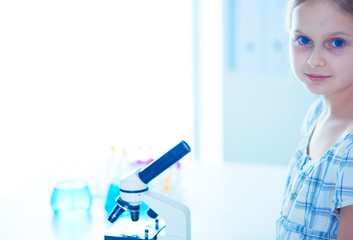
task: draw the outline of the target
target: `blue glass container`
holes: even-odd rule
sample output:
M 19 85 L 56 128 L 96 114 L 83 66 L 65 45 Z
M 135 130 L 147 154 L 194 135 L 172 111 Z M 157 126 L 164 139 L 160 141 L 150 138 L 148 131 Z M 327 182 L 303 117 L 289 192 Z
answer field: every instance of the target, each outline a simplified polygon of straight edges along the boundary
M 109 188 L 105 204 L 105 209 L 108 214 L 112 213 L 111 212 L 114 208 L 116 204 L 116 199 L 120 194 L 120 190 L 119 186 L 116 185 L 112 183 Z
M 88 187 L 85 181 L 79 180 L 65 180 L 57 183 L 52 193 L 51 198 L 50 205 L 55 214 L 60 213 L 78 211 L 89 212 L 90 208 L 92 204 L 92 196 Z

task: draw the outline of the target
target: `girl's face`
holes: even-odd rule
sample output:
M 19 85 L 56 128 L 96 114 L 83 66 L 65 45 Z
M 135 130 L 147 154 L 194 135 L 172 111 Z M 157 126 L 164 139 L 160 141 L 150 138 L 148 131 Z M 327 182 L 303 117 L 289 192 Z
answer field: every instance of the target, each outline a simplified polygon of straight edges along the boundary
M 290 54 L 292 67 L 296 76 L 312 93 L 323 95 L 327 97 L 344 96 L 353 96 L 353 16 L 341 10 L 335 5 L 327 0 L 310 0 L 294 8 L 292 14 L 292 25 L 290 31 Z

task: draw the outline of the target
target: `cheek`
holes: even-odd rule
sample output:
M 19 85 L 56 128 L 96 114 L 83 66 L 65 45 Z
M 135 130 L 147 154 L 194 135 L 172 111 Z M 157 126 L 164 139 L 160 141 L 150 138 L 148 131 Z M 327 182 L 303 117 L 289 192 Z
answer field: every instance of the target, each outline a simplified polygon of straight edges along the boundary
M 349 83 L 353 82 L 353 69 L 352 64 L 347 64 L 350 62 L 349 61 L 345 62 L 338 62 L 338 61 L 333 63 L 332 69 L 334 69 L 335 73 L 336 76 L 340 79 L 345 82 L 349 82 Z M 352 63 L 353 59 L 350 61 Z
M 329 63 L 333 71 L 334 69 L 335 73 L 336 74 L 337 74 L 349 76 L 353 76 L 353 51 L 348 52 L 348 50 L 345 54 L 333 55 L 332 54 Z

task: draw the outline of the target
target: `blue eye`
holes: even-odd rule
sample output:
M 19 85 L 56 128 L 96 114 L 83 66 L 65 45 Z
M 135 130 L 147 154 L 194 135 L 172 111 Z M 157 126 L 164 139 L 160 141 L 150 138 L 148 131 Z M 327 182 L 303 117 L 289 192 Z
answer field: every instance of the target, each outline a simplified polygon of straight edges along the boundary
M 336 39 L 332 41 L 331 44 L 333 47 L 342 47 L 344 45 L 344 41 L 339 39 Z
M 299 37 L 298 40 L 301 45 L 306 45 L 311 43 L 310 39 L 306 37 Z

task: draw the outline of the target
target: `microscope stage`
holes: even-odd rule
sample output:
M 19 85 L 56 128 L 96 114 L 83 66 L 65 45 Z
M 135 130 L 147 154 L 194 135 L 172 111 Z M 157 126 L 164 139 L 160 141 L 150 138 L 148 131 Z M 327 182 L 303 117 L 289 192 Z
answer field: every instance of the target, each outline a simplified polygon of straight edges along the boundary
M 104 240 L 133 240 L 131 239 L 140 240 L 152 240 L 157 239 L 157 235 L 161 233 L 161 232 L 165 227 L 164 221 L 158 219 L 158 227 L 156 227 L 156 223 L 154 219 L 148 220 L 141 220 L 134 222 L 129 218 L 121 218 L 112 226 L 108 234 L 104 235 Z

